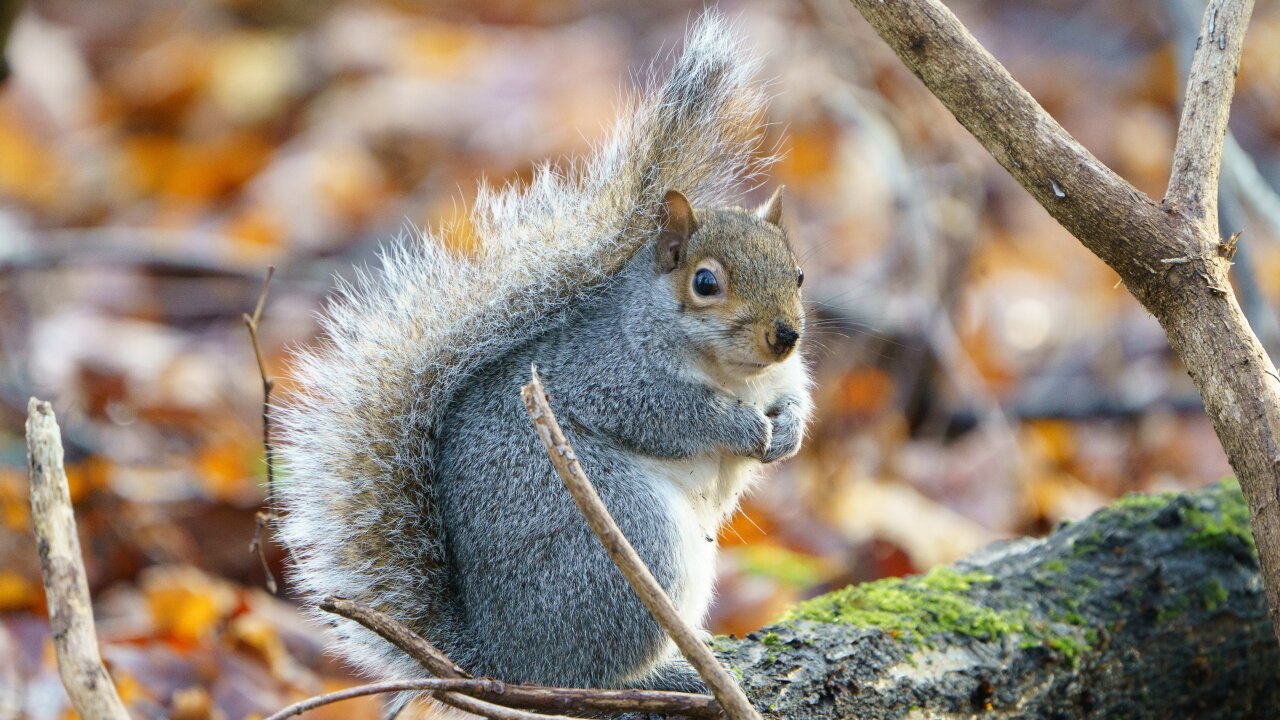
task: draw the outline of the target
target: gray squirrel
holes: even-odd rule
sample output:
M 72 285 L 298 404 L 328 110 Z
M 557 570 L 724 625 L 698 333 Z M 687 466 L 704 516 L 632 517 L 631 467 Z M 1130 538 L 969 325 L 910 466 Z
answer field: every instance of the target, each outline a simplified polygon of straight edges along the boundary
M 712 596 L 717 533 L 759 467 L 796 454 L 813 407 L 801 347 L 805 321 L 800 292 L 803 276 L 782 225 L 782 188 L 757 211 L 727 206 L 731 190 L 769 162 L 758 157 L 765 94 L 751 79 L 757 65 L 722 17 L 708 12 L 696 24 L 666 82 L 624 107 L 619 125 L 590 158 L 563 172 L 541 165 L 527 187 L 483 188 L 470 213 L 479 246 L 464 254 L 431 237 L 403 239 L 384 250 L 378 269 L 362 270 L 338 288 L 322 319 L 323 339 L 294 358 L 298 390 L 280 407 L 281 535 L 295 557 L 292 578 L 309 599 L 338 595 L 372 606 L 406 623 L 471 673 L 513 682 L 561 686 L 704 690 L 703 684 L 633 593 L 586 524 L 546 456 L 518 395 L 535 364 L 576 454 L 620 527 L 690 624 L 701 629 Z M 335 649 L 366 673 L 386 678 L 423 676 L 421 666 L 355 622 L 336 621 Z

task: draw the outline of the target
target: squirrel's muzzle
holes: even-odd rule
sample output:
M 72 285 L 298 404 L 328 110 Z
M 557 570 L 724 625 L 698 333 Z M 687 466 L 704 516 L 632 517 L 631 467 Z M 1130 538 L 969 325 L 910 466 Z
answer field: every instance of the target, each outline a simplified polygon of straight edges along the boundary
M 784 358 L 794 349 L 800 335 L 790 324 L 783 322 L 775 322 L 771 328 L 766 332 L 766 342 L 770 350 L 776 358 L 780 360 Z

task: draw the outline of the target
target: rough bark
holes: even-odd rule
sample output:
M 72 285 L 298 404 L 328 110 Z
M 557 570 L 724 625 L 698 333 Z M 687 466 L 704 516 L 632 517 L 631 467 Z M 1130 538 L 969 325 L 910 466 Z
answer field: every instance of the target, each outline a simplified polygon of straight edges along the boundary
M 41 562 L 44 588 L 60 677 L 79 716 L 99 720 L 127 720 L 128 715 L 102 662 L 98 648 L 88 586 L 63 464 L 63 450 L 58 426 L 50 404 L 31 397 L 26 427 L 32 520 Z
M 1026 539 L 993 545 L 954 565 L 918 578 L 880 581 L 838 591 L 800 605 L 778 624 L 739 640 L 717 639 L 716 651 L 743 679 L 743 686 L 768 718 L 927 718 L 944 717 L 1137 718 L 1213 718 L 1280 717 L 1279 648 L 1273 638 L 1243 497 L 1232 481 L 1184 495 L 1131 496 L 1081 522 L 1061 528 L 1046 539 Z
M 1280 612 L 1280 375 L 1253 333 L 1228 283 L 1231 249 L 1221 242 L 1216 214 L 1218 174 L 1226 123 L 1243 41 L 1253 5 L 1252 0 L 1213 0 L 1205 13 L 1189 77 L 1168 194 L 1157 203 L 1102 164 L 1054 121 L 938 0 L 850 0 L 900 58 L 1049 213 L 1119 274 L 1126 287 L 1159 321 L 1199 389 L 1206 411 L 1241 482 L 1250 510 L 1273 621 Z

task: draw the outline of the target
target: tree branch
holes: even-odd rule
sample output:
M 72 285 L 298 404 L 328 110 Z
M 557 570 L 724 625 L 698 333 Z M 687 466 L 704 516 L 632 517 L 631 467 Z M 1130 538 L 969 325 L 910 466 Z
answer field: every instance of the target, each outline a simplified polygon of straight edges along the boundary
M 546 448 L 551 461 L 593 531 L 644 605 L 673 640 L 682 653 L 706 683 L 728 716 L 734 720 L 759 719 L 759 715 L 745 695 L 708 647 L 681 618 L 677 609 L 617 525 L 582 468 L 556 420 L 535 367 L 530 383 L 522 387 L 521 396 L 539 437 Z
M 560 712 L 620 713 L 627 712 L 649 712 L 709 719 L 723 717 L 720 707 L 713 698 L 703 695 L 664 691 L 561 688 L 509 684 L 486 678 L 473 678 L 440 651 L 403 624 L 386 614 L 346 599 L 330 598 L 320 604 L 321 609 L 349 619 L 373 631 L 417 660 L 436 678 L 459 682 L 439 686 L 441 694 L 452 689 L 481 700 L 518 709 Z
M 46 601 L 60 676 L 75 709 L 80 717 L 107 720 L 128 720 L 129 716 L 100 657 L 87 581 L 64 466 L 60 431 L 50 403 L 30 398 L 26 428 L 32 521 L 40 556 Z
M 1215 190 L 1232 82 L 1252 4 L 1251 0 L 1217 0 L 1205 16 L 1201 50 L 1195 58 L 1182 131 L 1169 197 L 1177 202 L 1155 204 L 1087 153 L 1046 114 L 938 0 L 850 0 L 905 63 L 1049 213 L 1119 274 L 1127 289 L 1155 316 L 1193 379 L 1219 439 L 1240 480 L 1249 509 L 1274 627 L 1280 640 L 1280 446 L 1280 377 L 1228 287 L 1230 245 L 1218 237 L 1216 218 L 1203 214 L 1217 202 L 1204 188 Z M 1203 47 L 1212 35 L 1214 48 Z
M 1186 93 L 1176 143 L 1170 182 L 1165 198 L 1166 203 L 1187 213 L 1192 218 L 1209 226 L 1217 234 L 1217 196 L 1224 140 L 1245 34 L 1254 4 L 1253 0 L 1211 0 L 1202 20 L 1186 88 Z
M 907 65 L 1008 172 L 1037 199 L 1050 214 L 1121 275 L 1127 285 L 1151 274 L 1153 258 L 1185 254 L 1180 252 L 1162 254 L 1143 243 L 1149 237 L 1161 237 L 1162 213 L 1158 205 L 1102 163 L 1060 126 L 939 0 L 850 0 L 857 9 Z M 1134 233 L 1134 226 L 1145 227 L 1146 232 Z

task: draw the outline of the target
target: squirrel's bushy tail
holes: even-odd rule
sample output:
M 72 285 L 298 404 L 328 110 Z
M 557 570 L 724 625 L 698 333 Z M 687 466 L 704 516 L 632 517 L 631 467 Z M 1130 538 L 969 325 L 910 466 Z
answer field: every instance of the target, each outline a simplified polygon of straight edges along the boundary
M 597 291 L 654 234 L 661 199 L 668 189 L 679 189 L 699 205 L 723 204 L 734 189 L 769 160 L 758 156 L 765 96 L 752 78 L 757 65 L 722 17 L 708 12 L 692 28 L 684 50 L 665 82 L 625 105 L 618 126 L 592 156 L 561 171 L 543 164 L 527 187 L 482 188 L 469 215 L 478 246 L 464 254 L 451 251 L 432 235 L 399 240 L 382 253 L 380 266 L 341 283 L 322 318 L 323 340 L 296 355 L 294 367 L 298 389 L 279 410 L 281 534 L 296 560 L 292 578 L 312 601 L 334 594 L 371 605 L 403 621 L 428 638 L 448 644 L 450 617 L 440 529 L 431 483 L 434 429 L 460 382 L 486 362 L 501 357 L 554 323 L 565 309 Z M 362 669 L 381 674 L 411 672 L 414 667 L 377 637 L 346 621 L 338 624 L 338 650 Z

